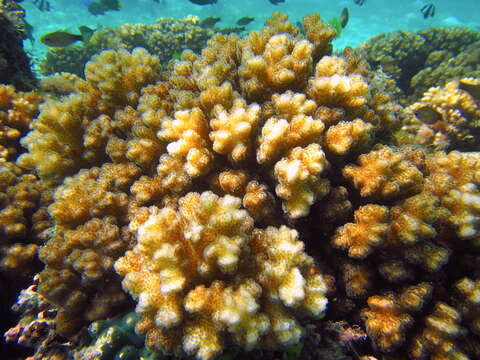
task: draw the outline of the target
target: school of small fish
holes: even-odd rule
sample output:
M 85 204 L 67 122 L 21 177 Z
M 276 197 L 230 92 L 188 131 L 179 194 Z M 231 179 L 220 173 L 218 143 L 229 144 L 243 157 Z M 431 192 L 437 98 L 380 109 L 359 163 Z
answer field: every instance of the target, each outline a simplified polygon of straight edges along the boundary
M 79 27 L 80 34 L 73 34 L 69 32 L 61 30 L 45 34 L 41 37 L 40 41 L 44 44 L 51 47 L 61 47 L 68 46 L 78 41 L 87 42 L 95 31 L 84 26 Z M 236 33 L 240 33 L 245 30 L 245 27 L 254 21 L 255 17 L 246 16 L 239 18 L 234 24 L 238 26 L 217 28 L 216 24 L 222 21 L 221 17 L 210 16 L 202 20 L 199 25 L 203 28 L 211 28 L 223 34 Z M 118 11 L 123 8 L 123 4 L 118 0 L 81 0 L 91 14 L 95 16 L 99 16 L 111 11 Z M 330 24 L 336 28 L 338 35 L 340 35 L 341 30 L 346 27 L 349 20 L 349 13 L 348 8 L 344 7 L 339 17 L 331 19 Z M 432 3 L 428 3 L 420 9 L 423 18 L 427 19 L 435 16 L 436 6 Z M 31 0 L 34 5 L 42 12 L 51 11 L 52 8 L 49 0 Z M 213 6 L 224 0 L 186 0 L 195 5 L 204 6 L 208 5 Z M 361 6 L 365 5 L 368 0 L 353 0 L 354 4 Z M 268 0 L 268 2 L 274 5 L 279 5 L 287 0 Z M 166 5 L 166 0 L 153 0 L 153 2 L 163 5 Z M 33 42 L 33 37 L 29 37 Z M 32 27 L 30 33 L 34 30 Z

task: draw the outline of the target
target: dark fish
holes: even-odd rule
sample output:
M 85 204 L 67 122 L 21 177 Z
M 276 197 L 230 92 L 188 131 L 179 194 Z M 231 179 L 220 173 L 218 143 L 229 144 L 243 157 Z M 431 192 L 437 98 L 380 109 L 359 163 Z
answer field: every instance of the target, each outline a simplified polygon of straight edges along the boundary
M 237 25 L 242 26 L 247 25 L 253 21 L 255 19 L 252 17 L 243 17 L 239 19 L 238 19 L 236 23 Z
M 95 31 L 85 26 L 79 26 L 80 34 L 72 34 L 68 32 L 62 31 L 57 31 L 43 35 L 40 40 L 44 44 L 51 47 L 65 47 L 72 44 L 77 41 L 82 41 L 86 42 L 90 39 L 94 32 Z
M 118 0 L 96 0 L 91 2 L 88 6 L 88 11 L 92 14 L 96 16 L 98 15 L 102 15 L 109 11 L 116 11 L 120 10 L 123 6 L 123 4 Z
M 218 0 L 188 0 L 191 2 L 198 5 L 203 5 L 216 4 Z
M 50 2 L 47 0 L 33 0 L 33 4 L 42 12 L 49 11 L 51 10 Z
M 199 25 L 203 28 L 210 28 L 214 27 L 217 22 L 221 21 L 221 19 L 220 17 L 216 17 L 210 16 L 212 17 L 208 17 L 201 21 Z
M 282 3 L 286 1 L 284 0 L 269 0 L 269 2 L 275 5 L 279 5 L 277 4 Z
M 354 3 L 360 6 L 361 6 L 367 1 L 365 0 L 354 0 Z
M 424 19 L 426 19 L 429 17 L 434 17 L 435 13 L 435 5 L 431 3 L 422 7 L 420 11 L 421 11 L 422 14 Z
M 441 120 L 441 115 L 436 111 L 430 107 L 428 106 L 424 106 L 416 111 L 415 113 L 419 120 L 426 124 L 433 124 Z
M 459 89 L 463 90 L 467 92 L 474 98 L 478 101 L 480 101 L 480 84 L 468 82 L 465 80 L 460 80 L 459 83 Z
M 230 27 L 228 28 L 224 28 L 219 30 L 219 32 L 225 35 L 233 33 L 240 33 L 245 30 L 245 27 Z
M 349 12 L 347 8 L 343 8 L 339 19 L 341 27 L 344 28 L 345 28 L 348 22 L 349 18 Z

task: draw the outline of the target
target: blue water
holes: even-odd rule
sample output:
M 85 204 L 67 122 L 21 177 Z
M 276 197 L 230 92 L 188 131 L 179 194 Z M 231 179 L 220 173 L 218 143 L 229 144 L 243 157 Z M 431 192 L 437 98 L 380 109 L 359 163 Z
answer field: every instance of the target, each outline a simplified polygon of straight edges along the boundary
M 37 40 L 33 44 L 27 41 L 24 45 L 38 60 L 48 48 L 38 41 L 43 34 L 58 30 L 68 30 L 76 33 L 78 25 L 86 25 L 94 28 L 98 26 L 118 26 L 125 23 L 151 23 L 160 17 L 172 17 L 179 18 L 189 15 L 196 15 L 202 18 L 210 16 L 220 16 L 223 20 L 216 26 L 223 27 L 234 26 L 236 19 L 245 16 L 255 17 L 255 21 L 247 26 L 247 30 L 260 28 L 265 20 L 275 10 L 288 13 L 293 20 L 297 20 L 309 13 L 318 12 L 325 20 L 338 15 L 344 7 L 348 7 L 350 14 L 350 21 L 340 38 L 335 41 L 336 48 L 340 49 L 346 46 L 355 46 L 376 34 L 398 30 L 416 30 L 436 26 L 465 26 L 480 30 L 480 12 L 478 0 L 441 0 L 435 1 L 413 0 L 367 0 L 363 6 L 356 5 L 353 0 L 287 0 L 282 4 L 275 6 L 267 0 L 220 0 L 214 5 L 200 6 L 193 4 L 187 0 L 160 0 L 159 4 L 151 0 L 122 0 L 123 8 L 119 11 L 113 11 L 101 16 L 94 16 L 88 12 L 83 0 L 49 0 L 52 8 L 51 12 L 40 12 L 30 0 L 25 0 L 22 4 L 27 11 L 27 19 L 34 28 L 34 36 Z M 420 8 L 429 2 L 436 5 L 436 13 L 433 18 L 423 19 Z

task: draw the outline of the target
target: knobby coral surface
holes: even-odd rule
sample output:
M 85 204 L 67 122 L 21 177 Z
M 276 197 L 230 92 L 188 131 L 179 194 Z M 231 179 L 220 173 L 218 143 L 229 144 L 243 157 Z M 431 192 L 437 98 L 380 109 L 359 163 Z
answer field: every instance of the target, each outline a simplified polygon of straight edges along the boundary
M 34 92 L 16 92 L 14 86 L 0 85 L 0 164 L 15 160 L 19 153 L 23 151 L 19 145 L 19 140 L 27 132 L 32 121 L 38 114 L 38 104 L 44 99 Z
M 194 354 L 201 359 L 210 359 L 221 351 L 230 335 L 242 347 L 249 349 L 262 345 L 275 347 L 297 343 L 302 333 L 302 328 L 296 318 L 302 315 L 322 317 L 326 307 L 326 284 L 320 274 L 311 274 L 314 260 L 303 252 L 304 244 L 298 240 L 298 232 L 285 226 L 253 230 L 253 220 L 241 206 L 241 199 L 228 195 L 221 198 L 211 192 L 196 193 L 192 192 L 179 200 L 178 210 L 168 206 L 161 209 L 151 207 L 149 219 L 138 229 L 138 244 L 115 264 L 116 270 L 125 277 L 123 283 L 124 289 L 130 292 L 138 302 L 136 310 L 144 317 L 136 327 L 146 335 L 147 344 L 158 350 L 179 355 L 183 353 Z
M 34 92 L 20 92 L 10 85 L 0 85 L 0 254 L 0 270 L 10 278 L 15 275 L 19 280 L 17 286 L 22 286 L 22 281 L 33 275 L 34 268 L 32 266 L 36 257 L 38 244 L 42 243 L 41 234 L 49 225 L 46 207 L 51 201 L 51 191 L 33 174 L 18 166 L 14 163 L 18 156 L 26 150 L 19 145 L 20 138 L 26 134 L 32 121 L 38 114 L 38 104 L 43 100 L 41 96 Z
M 333 57 L 330 52 L 335 31 L 322 23 L 318 14 L 304 18 L 303 33 L 283 15 L 275 14 L 263 29 L 240 39 L 237 35 L 215 35 L 199 55 L 188 50 L 162 74 L 158 58 L 141 49 L 102 52 L 86 65 L 85 80 L 76 80 L 76 90 L 57 100 L 46 100 L 22 143 L 29 150 L 18 159 L 17 164 L 36 173 L 55 193 L 49 210 L 53 223 L 39 255 L 46 268 L 39 274 L 38 292 L 58 308 L 55 319 L 57 332 L 70 337 L 86 324 L 133 307 L 129 293 L 141 318 L 135 327 L 151 349 L 158 352 L 209 360 L 234 344 L 250 351 L 256 348 L 280 349 L 297 343 L 311 329 L 316 329 L 307 344 L 321 343 L 317 335 L 336 334 L 340 345 L 357 356 L 402 359 L 479 357 L 477 284 L 479 277 L 480 153 L 434 151 L 418 146 L 392 146 L 403 116 L 403 108 L 392 100 L 389 81 L 380 73 L 371 71 L 359 55 L 350 49 Z

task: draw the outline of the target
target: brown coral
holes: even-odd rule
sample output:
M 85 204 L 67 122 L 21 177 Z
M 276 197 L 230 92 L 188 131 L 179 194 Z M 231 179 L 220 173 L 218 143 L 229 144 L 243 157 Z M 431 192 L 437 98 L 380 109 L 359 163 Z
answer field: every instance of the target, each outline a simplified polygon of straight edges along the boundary
M 275 92 L 282 92 L 285 90 L 299 88 L 303 87 L 311 70 L 313 45 L 307 40 L 297 40 L 289 34 L 279 34 L 270 37 L 266 43 L 260 48 L 253 47 L 254 43 L 247 38 L 242 49 L 241 65 L 239 71 L 241 88 L 248 100 L 253 99 L 263 99 Z
M 110 125 L 94 138 L 83 138 L 84 134 L 89 134 L 94 126 L 98 127 L 99 117 L 104 111 L 102 118 L 109 121 L 116 109 L 127 104 L 136 105 L 140 96 L 140 89 L 155 79 L 159 72 L 158 59 L 148 54 L 143 50 L 138 50 L 130 54 L 125 51 L 114 52 L 108 51 L 96 57 L 97 61 L 93 62 L 88 66 L 86 82 L 80 81 L 76 84 L 78 92 L 58 101 L 48 101 L 41 106 L 41 113 L 32 126 L 34 130 L 22 139 L 22 144 L 29 149 L 29 153 L 22 155 L 18 161 L 21 166 L 27 168 L 34 168 L 42 179 L 54 183 L 60 182 L 65 176 L 73 174 L 81 168 L 99 164 L 105 159 L 105 147 L 111 146 L 105 138 L 112 133 L 113 129 Z M 129 132 L 136 129 L 130 125 L 128 134 L 121 134 L 120 138 L 134 139 L 135 135 Z M 119 138 L 113 137 L 112 142 Z
M 403 153 L 387 147 L 379 147 L 379 148 L 367 154 L 361 155 L 358 160 L 359 166 L 348 165 L 344 168 L 343 172 L 346 177 L 352 180 L 356 188 L 360 189 L 360 194 L 365 197 L 370 196 L 385 198 L 397 197 L 400 195 L 407 194 L 415 191 L 422 182 L 423 178 L 422 174 L 415 164 L 408 161 Z
M 374 340 L 375 344 L 383 351 L 389 351 L 402 344 L 405 340 L 406 332 L 413 322 L 413 318 L 400 307 L 396 302 L 393 294 L 389 294 L 385 296 L 373 296 L 368 299 L 369 309 L 362 310 L 362 316 L 365 320 L 367 333 Z
M 341 343 L 347 352 L 403 359 L 420 334 L 429 332 L 426 316 L 439 301 L 456 308 L 470 320 L 476 312 L 458 292 L 450 291 L 454 284 L 467 276 L 478 278 L 478 154 L 431 152 L 416 146 L 393 147 L 394 133 L 405 113 L 389 94 L 391 87 L 387 78 L 369 70 L 357 53 L 349 49 L 339 56 L 329 56 L 330 43 L 318 40 L 329 32 L 315 15 L 304 20 L 307 37 L 283 15 L 275 14 L 266 27 L 241 39 L 234 35 L 215 35 L 199 55 L 187 50 L 161 74 L 157 72 L 157 60 L 143 51 L 103 53 L 90 64 L 87 81 L 76 81 L 77 90 L 67 97 L 46 102 L 24 141 L 30 150 L 18 162 L 36 171 L 46 183 L 56 188 L 54 203 L 49 207 L 54 223 L 41 256 L 46 266 L 40 277 L 40 291 L 58 306 L 58 330 L 70 335 L 86 322 L 117 312 L 129 291 L 142 318 L 137 327 L 151 348 L 172 354 L 212 358 L 232 342 L 248 350 L 259 348 L 276 349 L 297 343 L 306 328 L 315 330 L 307 343 L 328 342 L 323 333 L 331 322 L 342 322 Z M 476 335 L 468 323 L 463 324 L 466 342 L 459 336 L 447 339 L 469 357 L 477 353 L 467 345 Z M 435 347 L 424 341 L 423 352 L 426 357 L 435 355 Z M 326 323 L 315 319 L 324 315 L 327 294 L 330 300 Z M 123 279 L 124 292 L 112 268 L 112 262 Z M 414 320 L 417 330 L 413 334 L 405 331 Z M 369 336 L 370 342 L 355 346 Z
M 480 334 L 480 281 L 477 280 L 475 281 L 469 278 L 463 278 L 456 283 L 455 286 L 456 291 L 461 295 L 462 301 L 460 308 L 462 314 L 468 324 L 469 328 L 476 334 Z
M 236 100 L 229 112 L 229 113 L 220 105 L 214 109 L 215 116 L 210 122 L 211 131 L 210 138 L 213 142 L 212 147 L 217 153 L 227 155 L 232 163 L 237 163 L 246 160 L 252 152 L 252 148 L 253 138 L 260 120 L 260 107 L 256 104 L 247 106 L 243 100 Z
M 352 73 L 348 68 L 347 62 L 341 58 L 330 56 L 325 56 L 317 64 L 315 70 L 315 77 L 308 82 L 307 94 L 320 105 L 335 107 L 355 108 L 365 104 L 369 93 L 368 85 L 360 74 Z
M 348 255 L 353 258 L 365 258 L 374 248 L 382 245 L 385 240 L 388 231 L 389 213 L 388 208 L 377 205 L 370 204 L 362 207 L 355 211 L 355 223 L 349 223 L 339 228 L 332 240 L 334 246 L 344 249 L 348 249 Z
M 457 310 L 444 303 L 436 303 L 433 313 L 426 318 L 426 327 L 422 334 L 416 338 L 409 355 L 414 359 L 421 359 L 429 352 L 432 360 L 449 359 L 468 359 L 469 357 L 456 346 L 455 342 L 456 338 L 461 337 L 465 331 L 460 325 L 461 317 Z
M 359 46 L 370 64 L 375 68 L 381 68 L 396 81 L 398 87 L 407 95 L 413 95 L 416 100 L 429 88 L 433 86 L 442 86 L 452 79 L 457 79 L 467 76 L 479 76 L 478 55 L 478 49 L 480 38 L 477 31 L 466 27 L 435 27 L 414 32 L 401 30 L 375 36 Z
M 335 154 L 340 155 L 344 155 L 352 150 L 368 143 L 371 139 L 371 133 L 373 129 L 373 125 L 366 123 L 360 119 L 356 119 L 351 122 L 341 122 L 329 128 L 325 136 L 325 140 L 326 148 Z
M 442 205 L 450 211 L 450 215 L 448 220 L 455 229 L 459 237 L 467 239 L 471 238 L 476 234 L 478 224 L 477 217 L 480 201 L 478 186 L 480 180 L 478 172 L 480 165 L 480 157 L 479 153 L 460 153 L 455 151 L 448 154 L 440 152 L 431 158 L 429 162 L 429 167 L 432 174 L 427 180 L 426 187 L 434 194 L 440 196 Z
M 47 214 L 46 208 L 52 200 L 51 190 L 39 181 L 35 175 L 27 173 L 10 161 L 0 167 L 0 247 L 2 254 L 0 265 L 0 269 L 10 277 L 15 275 L 20 283 L 26 278 L 31 277 L 35 268 L 34 264 L 37 258 L 37 249 L 44 239 L 43 231 L 50 226 L 50 220 Z
M 431 225 L 442 223 L 450 214 L 446 209 L 440 206 L 440 199 L 429 192 L 423 192 L 405 200 L 401 205 L 393 208 L 391 213 L 392 217 L 390 232 L 391 241 L 400 241 L 406 244 L 413 244 L 419 241 L 435 238 L 438 234 L 436 229 Z
M 40 251 L 40 258 L 47 266 L 40 274 L 39 292 L 60 308 L 57 317 L 57 328 L 60 333 L 66 335 L 73 335 L 84 322 L 103 318 L 125 304 L 126 298 L 121 289 L 119 280 L 113 271 L 113 263 L 130 247 L 131 235 L 125 227 L 128 209 L 128 196 L 124 193 L 139 174 L 139 169 L 132 164 L 105 164 L 101 169 L 97 168 L 82 171 L 75 177 L 66 179 L 63 185 L 56 190 L 54 203 L 50 206 L 49 210 L 55 222 L 55 226 L 52 230 L 52 237 Z
M 0 85 L 0 164 L 14 160 L 21 150 L 18 145 L 18 141 L 27 131 L 33 119 L 38 113 L 38 103 L 42 100 L 41 96 L 33 92 L 26 93 L 22 92 L 16 92 L 14 86 Z
M 304 146 L 312 142 L 319 141 L 324 127 L 324 125 L 322 121 L 313 117 L 317 107 L 314 101 L 308 100 L 304 94 L 288 91 L 280 95 L 276 94 L 272 96 L 272 103 L 273 107 L 272 116 L 270 116 L 262 127 L 261 134 L 258 140 L 259 146 L 257 152 L 257 161 L 260 163 L 266 163 L 274 160 L 291 149 L 298 146 Z

